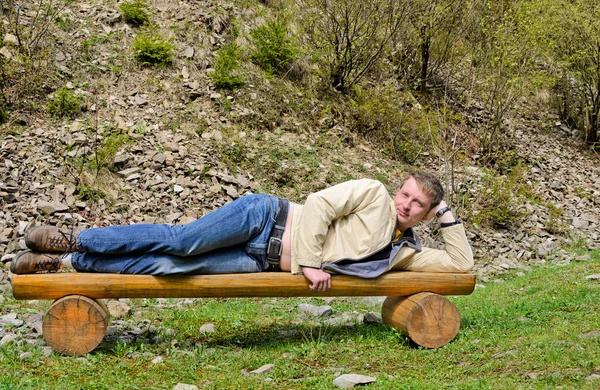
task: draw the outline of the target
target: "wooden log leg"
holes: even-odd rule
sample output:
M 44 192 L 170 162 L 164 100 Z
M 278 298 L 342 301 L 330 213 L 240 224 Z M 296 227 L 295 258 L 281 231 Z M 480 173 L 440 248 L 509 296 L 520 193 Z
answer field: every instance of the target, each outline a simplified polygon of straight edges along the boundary
M 54 301 L 43 320 L 43 336 L 49 346 L 55 351 L 62 354 L 73 356 L 84 355 L 97 347 L 104 337 L 110 318 L 108 310 L 104 304 L 99 301 L 80 295 L 69 295 Z
M 382 308 L 382 318 L 385 323 L 406 334 L 417 344 L 429 348 L 436 348 L 446 345 L 457 335 L 460 327 L 460 315 L 455 305 L 442 295 L 424 292 L 405 297 L 388 297 L 384 302 Z

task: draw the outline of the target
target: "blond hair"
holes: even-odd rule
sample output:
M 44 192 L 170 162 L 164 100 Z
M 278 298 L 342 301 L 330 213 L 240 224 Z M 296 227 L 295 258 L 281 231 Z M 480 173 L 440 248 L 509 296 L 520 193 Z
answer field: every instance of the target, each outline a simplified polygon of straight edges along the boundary
M 414 172 L 407 176 L 401 183 L 399 188 L 401 188 L 411 177 L 415 179 L 416 182 L 419 187 L 429 198 L 431 202 L 431 208 L 435 207 L 443 200 L 444 194 L 444 190 L 440 181 L 436 177 L 431 174 L 423 172 Z

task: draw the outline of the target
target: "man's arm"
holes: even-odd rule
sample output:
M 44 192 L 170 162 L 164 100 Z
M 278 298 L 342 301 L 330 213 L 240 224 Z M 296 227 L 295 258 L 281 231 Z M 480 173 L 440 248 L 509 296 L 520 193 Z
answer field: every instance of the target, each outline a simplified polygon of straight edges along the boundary
M 451 211 L 448 211 L 438 218 L 438 220 L 442 226 L 441 231 L 442 237 L 445 243 L 444 250 L 433 249 L 424 247 L 422 251 L 418 252 L 410 248 L 402 248 L 399 254 L 403 259 L 392 268 L 395 270 L 420 271 L 423 272 L 465 272 L 471 270 L 474 264 L 472 251 L 467 239 L 464 227 L 461 223 L 455 224 L 456 220 Z M 438 206 L 431 210 L 425 218 L 425 220 L 429 220 L 435 217 L 436 212 L 446 207 L 446 203 L 442 201 Z

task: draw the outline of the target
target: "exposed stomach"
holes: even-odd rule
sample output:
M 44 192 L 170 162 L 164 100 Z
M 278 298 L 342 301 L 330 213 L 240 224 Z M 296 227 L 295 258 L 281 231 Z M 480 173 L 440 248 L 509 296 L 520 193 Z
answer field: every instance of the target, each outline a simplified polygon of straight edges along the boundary
M 291 234 L 292 228 L 293 212 L 295 204 L 290 201 L 288 213 L 286 221 L 285 228 L 282 238 L 282 252 L 280 262 L 280 266 L 282 271 L 291 271 Z

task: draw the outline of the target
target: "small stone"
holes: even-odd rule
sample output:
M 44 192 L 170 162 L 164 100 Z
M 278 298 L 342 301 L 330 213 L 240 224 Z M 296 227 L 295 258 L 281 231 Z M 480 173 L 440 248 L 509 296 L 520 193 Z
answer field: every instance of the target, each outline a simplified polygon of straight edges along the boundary
M 33 357 L 33 352 L 29 351 L 24 353 L 23 353 L 19 355 L 19 360 L 23 361 L 28 359 L 32 357 Z
M 595 274 L 587 276 L 584 278 L 590 280 L 600 281 L 600 274 Z
M 596 330 L 594 331 L 593 331 L 580 335 L 580 337 L 585 338 L 600 338 L 600 331 Z
M 53 352 L 53 349 L 51 347 L 47 346 L 43 348 L 43 356 L 47 358 L 51 356 Z
M 152 360 L 151 363 L 154 364 L 158 364 L 163 362 L 164 361 L 164 357 L 162 356 L 158 356 Z
M 134 104 L 141 107 L 142 106 L 146 106 L 144 105 L 148 104 L 148 100 L 139 95 L 136 95 L 135 99 L 134 97 Z
M 5 254 L 0 258 L 0 262 L 5 263 L 12 261 L 16 256 L 16 254 Z
M 182 383 L 178 383 L 173 389 L 174 390 L 198 390 L 198 387 L 194 385 L 186 384 Z
M 0 347 L 7 345 L 12 342 L 14 342 L 17 338 L 18 337 L 14 334 L 8 334 L 1 338 L 0 340 Z
M 216 331 L 215 326 L 215 325 L 211 323 L 207 323 L 207 324 L 202 325 L 199 330 L 200 332 L 204 334 L 213 333 Z
M 309 304 L 301 304 L 297 306 L 299 310 L 313 315 L 322 318 L 331 316 L 332 312 L 332 310 L 331 306 L 317 306 Z
M 6 58 L 9 59 L 13 58 L 14 56 L 10 49 L 6 46 L 4 46 L 0 48 L 0 55 L 1 55 Z
M 273 370 L 275 366 L 272 364 L 266 364 L 257 369 L 250 371 L 250 374 L 256 374 L 258 375 L 263 374 L 269 372 Z
M 380 313 L 374 312 L 369 312 L 365 314 L 364 319 L 366 323 L 377 324 L 382 324 L 383 322 L 382 318 Z
M 142 170 L 141 169 L 136 167 L 132 168 L 131 168 L 123 170 L 117 172 L 120 176 L 125 177 L 127 177 L 133 174 L 138 173 Z
M 355 387 L 357 385 L 362 385 L 372 383 L 376 381 L 375 377 L 366 376 L 357 374 L 345 374 L 336 378 L 333 382 L 337 387 L 346 389 Z
M 69 207 L 59 202 L 39 202 L 37 205 L 38 210 L 40 210 L 49 215 L 51 215 L 57 212 L 61 212 L 68 211 Z
M 176 184 L 175 186 L 174 184 L 174 190 L 175 194 L 178 194 L 184 191 L 184 188 L 181 186 Z
M 23 325 L 24 321 L 17 319 L 17 314 L 15 313 L 10 313 L 8 314 L 0 317 L 0 326 L 4 327 L 8 326 L 19 327 Z
M 8 33 L 4 36 L 4 43 L 9 44 L 18 45 L 18 37 L 12 34 Z
M 131 313 L 131 309 L 129 306 L 122 302 L 113 300 L 113 301 L 108 302 L 107 307 L 111 316 L 116 319 L 125 317 Z
M 156 163 L 162 164 L 166 161 L 167 157 L 164 153 L 158 153 L 154 156 L 153 157 L 153 161 L 158 162 Z
M 192 58 L 194 55 L 194 48 L 189 46 L 187 46 L 183 53 L 184 57 L 188 58 Z

